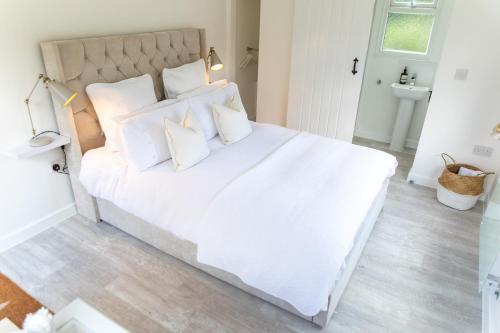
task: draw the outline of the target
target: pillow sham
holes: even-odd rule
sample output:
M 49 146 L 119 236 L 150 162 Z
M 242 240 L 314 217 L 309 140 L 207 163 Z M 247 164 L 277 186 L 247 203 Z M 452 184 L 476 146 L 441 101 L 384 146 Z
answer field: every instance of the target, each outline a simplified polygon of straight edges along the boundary
M 234 83 L 230 83 L 223 87 L 212 92 L 211 92 L 188 99 L 192 112 L 198 120 L 202 128 L 207 141 L 215 137 L 218 132 L 214 121 L 212 109 L 214 104 L 225 105 L 228 101 L 232 99 L 235 94 L 238 93 L 238 86 Z
M 219 80 L 211 83 L 207 85 L 199 87 L 185 93 L 181 94 L 177 96 L 177 99 L 183 99 L 195 97 L 201 95 L 208 93 L 210 93 L 227 85 L 228 84 L 226 79 L 222 79 L 224 80 Z
M 121 150 L 120 152 L 126 161 L 137 170 L 141 171 L 167 160 L 171 158 L 171 156 L 164 130 L 164 119 L 168 118 L 176 122 L 180 122 L 189 106 L 188 101 L 168 100 L 177 102 L 173 103 L 164 101 L 143 109 L 142 112 L 123 120 L 119 125 L 119 132 L 121 144 Z
M 145 106 L 153 104 L 157 102 L 153 81 L 149 74 L 145 74 L 141 76 L 113 83 L 97 83 L 91 84 L 86 87 L 86 91 L 91 101 L 100 123 L 102 129 L 106 137 L 105 147 L 112 151 L 119 151 L 119 144 L 117 134 L 117 127 L 114 118 L 121 115 L 126 115 L 137 111 Z
M 184 118 L 179 124 L 165 117 L 165 134 L 167 138 L 168 146 L 172 156 L 173 165 L 175 171 L 181 171 L 189 168 L 195 165 L 205 158 L 210 154 L 210 150 L 208 144 L 203 135 L 203 131 L 190 110 L 188 110 Z
M 134 112 L 126 114 L 123 114 L 113 117 L 114 122 L 119 126 L 122 122 L 134 117 L 143 115 L 146 113 L 157 110 L 162 108 L 179 102 L 179 100 L 177 99 L 168 99 L 149 105 L 148 105 Z
M 214 104 L 213 111 L 214 119 L 221 141 L 226 145 L 230 145 L 243 139 L 252 133 L 252 128 L 248 120 L 248 116 L 241 100 L 240 94 L 236 93 L 233 98 L 225 105 Z
M 169 98 L 177 98 L 179 95 L 208 84 L 208 77 L 206 72 L 205 61 L 202 59 L 189 64 L 186 64 L 176 68 L 163 68 L 162 75 L 165 91 L 165 95 Z

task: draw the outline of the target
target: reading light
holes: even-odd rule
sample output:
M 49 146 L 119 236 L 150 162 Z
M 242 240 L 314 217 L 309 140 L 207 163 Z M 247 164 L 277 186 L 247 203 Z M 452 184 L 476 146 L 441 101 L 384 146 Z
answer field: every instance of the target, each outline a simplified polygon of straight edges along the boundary
M 210 50 L 208 56 L 208 62 L 210 70 L 215 71 L 221 70 L 224 66 L 222 62 L 219 57 L 215 51 L 214 47 L 210 47 Z
M 495 128 L 494 127 L 493 131 L 491 135 L 495 140 L 500 140 L 500 123 L 498 124 L 497 124 Z
M 25 101 L 27 108 L 31 126 L 33 136 L 30 140 L 30 146 L 35 147 L 39 147 L 47 145 L 51 143 L 54 139 L 48 136 L 37 135 L 33 123 L 30 106 L 30 99 L 40 82 L 43 82 L 52 95 L 58 99 L 64 107 L 67 107 L 74 99 L 77 95 L 77 93 L 72 91 L 65 86 L 61 84 L 56 82 L 43 74 L 39 74 L 38 78 L 36 82 Z

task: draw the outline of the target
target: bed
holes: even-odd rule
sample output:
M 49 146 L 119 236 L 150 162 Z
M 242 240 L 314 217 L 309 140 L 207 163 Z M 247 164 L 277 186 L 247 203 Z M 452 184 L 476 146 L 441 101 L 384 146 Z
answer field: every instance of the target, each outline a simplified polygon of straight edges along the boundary
M 174 67 L 206 57 L 205 31 L 190 28 L 160 32 L 41 43 L 47 74 L 80 94 L 69 112 L 54 104 L 60 132 L 72 138 L 67 150 L 70 176 L 78 212 L 92 221 L 108 223 L 195 267 L 320 326 L 326 326 L 347 284 L 384 203 L 388 184 L 397 164 L 392 156 L 371 149 L 271 125 L 252 123 L 253 133 L 240 142 L 227 147 L 216 137 L 209 142 L 211 155 L 194 168 L 178 173 L 173 172 L 169 160 L 142 172 L 129 167 L 119 154 L 103 149 L 105 140 L 94 111 L 85 93 L 86 85 L 97 82 L 114 82 L 147 73 L 153 77 L 158 98 L 164 98 L 160 72 L 165 67 Z

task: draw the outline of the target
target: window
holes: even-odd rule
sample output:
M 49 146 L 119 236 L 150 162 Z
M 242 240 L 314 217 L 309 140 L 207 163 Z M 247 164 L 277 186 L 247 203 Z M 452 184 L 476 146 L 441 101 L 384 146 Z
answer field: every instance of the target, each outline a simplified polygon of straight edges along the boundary
M 383 38 L 382 49 L 385 52 L 390 52 L 407 53 L 425 55 L 429 54 L 429 48 L 436 16 L 436 12 L 437 0 L 391 0 L 387 12 L 385 29 Z

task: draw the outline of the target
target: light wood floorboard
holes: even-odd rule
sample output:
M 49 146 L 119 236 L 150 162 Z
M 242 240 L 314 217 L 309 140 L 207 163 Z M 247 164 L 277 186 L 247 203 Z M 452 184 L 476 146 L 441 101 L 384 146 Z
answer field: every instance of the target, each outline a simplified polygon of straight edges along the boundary
M 0 255 L 0 270 L 53 310 L 59 310 L 75 298 L 80 297 L 133 332 L 319 332 L 319 328 L 288 313 L 205 274 L 141 242 L 105 223 L 96 225 L 76 216 L 48 230 Z M 392 179 L 385 207 L 377 223 L 331 323 L 323 332 L 480 332 L 481 301 L 477 291 L 478 239 L 482 207 L 466 212 L 459 212 L 443 206 L 435 200 L 435 190 L 407 184 L 405 180 L 413 159 L 413 151 L 396 154 L 399 164 L 396 176 Z M 357 143 L 385 150 L 386 145 L 358 139 Z

